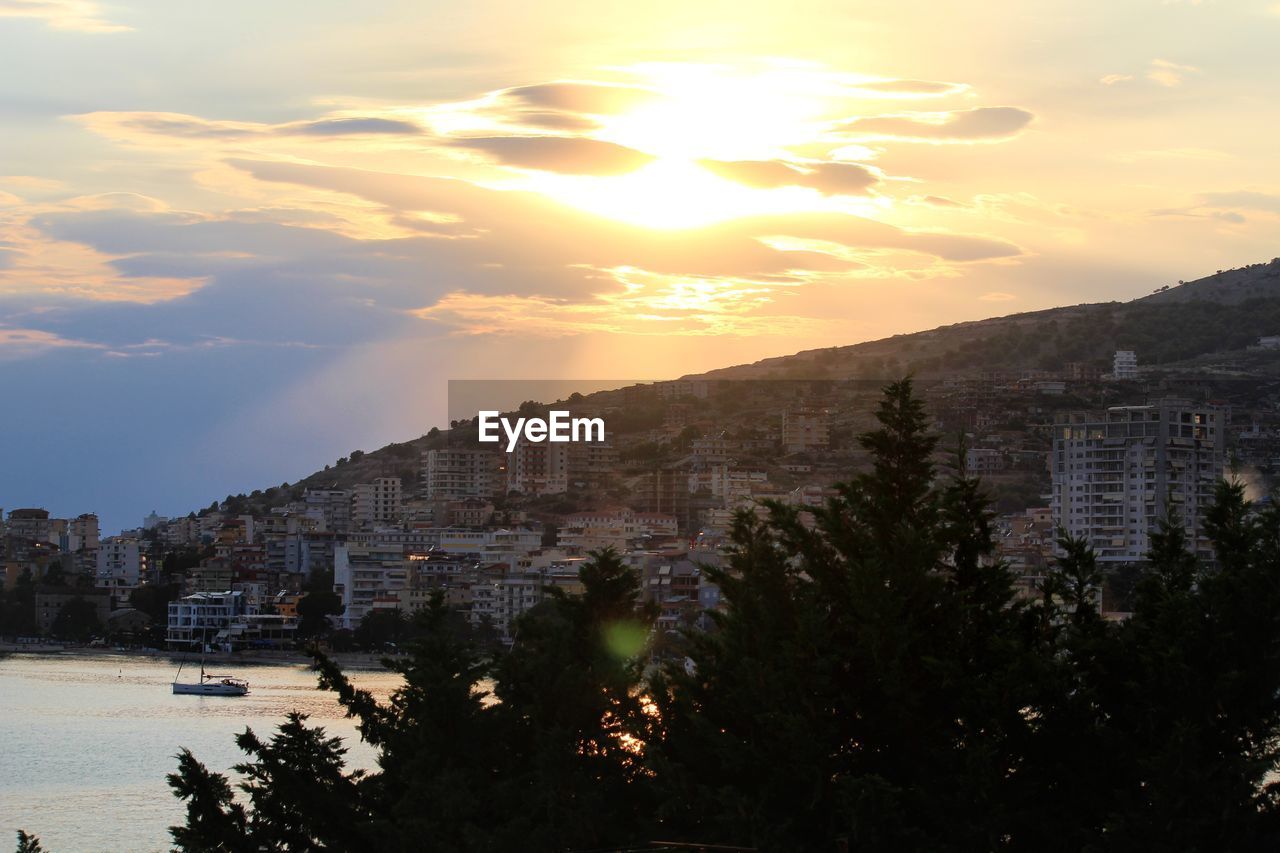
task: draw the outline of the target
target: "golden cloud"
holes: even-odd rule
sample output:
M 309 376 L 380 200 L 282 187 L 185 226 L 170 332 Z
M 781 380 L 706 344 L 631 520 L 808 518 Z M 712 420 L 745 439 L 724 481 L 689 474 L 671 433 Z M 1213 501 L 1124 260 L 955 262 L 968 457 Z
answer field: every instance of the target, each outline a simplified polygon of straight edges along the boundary
M 466 335 L 514 334 L 550 337 L 596 333 L 668 336 L 795 334 L 812 332 L 826 321 L 813 318 L 759 313 L 774 301 L 779 285 L 769 282 L 655 275 L 642 270 L 623 268 L 607 271 L 622 288 L 618 291 L 599 294 L 586 301 L 559 300 L 542 296 L 488 295 L 456 291 L 446 294 L 434 304 L 411 312 L 417 318 L 443 323 Z
M 1028 126 L 1034 117 L 1031 112 L 1017 107 L 999 106 L 940 112 L 920 112 L 855 118 L 841 123 L 832 128 L 837 132 L 859 138 L 882 139 L 938 143 L 976 142 L 1003 140 L 1015 136 Z
M 539 136 L 493 136 L 456 139 L 448 144 L 456 147 L 477 151 L 507 166 L 577 175 L 603 176 L 625 174 L 641 168 L 654 160 L 653 156 L 618 144 L 582 137 Z
M 44 21 L 49 28 L 94 33 L 111 33 L 129 31 L 133 29 L 125 25 L 106 21 L 100 15 L 98 4 L 89 0 L 0 0 L 0 17 L 30 18 Z

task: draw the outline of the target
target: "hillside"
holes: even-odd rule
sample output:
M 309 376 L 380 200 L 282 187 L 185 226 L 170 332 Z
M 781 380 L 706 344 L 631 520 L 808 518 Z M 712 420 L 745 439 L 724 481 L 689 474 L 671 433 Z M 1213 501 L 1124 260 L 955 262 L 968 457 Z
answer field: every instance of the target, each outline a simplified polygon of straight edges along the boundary
M 886 378 L 910 372 L 929 379 L 984 370 L 1055 370 L 1072 361 L 1109 367 L 1111 354 L 1117 349 L 1134 349 L 1144 365 L 1172 365 L 1209 354 L 1248 349 L 1262 335 L 1280 334 L 1280 258 L 1178 284 L 1133 301 L 1082 304 L 969 322 L 847 346 L 810 351 L 707 372 L 701 378 Z
M 1258 378 L 1280 376 L 1280 352 L 1250 350 L 1259 336 L 1280 334 L 1280 259 L 1276 259 L 1182 283 L 1129 302 L 1081 304 L 964 323 L 842 347 L 813 350 L 683 377 L 687 379 L 780 380 L 868 380 L 868 386 L 910 373 L 924 380 L 981 375 L 990 372 L 1062 371 L 1071 363 L 1095 371 L 1108 370 L 1115 349 L 1135 349 L 1143 366 L 1171 374 L 1246 380 L 1259 387 Z M 298 498 L 306 488 L 345 488 L 383 476 L 398 476 L 408 484 L 417 481 L 422 451 L 446 445 L 451 431 L 434 428 L 422 436 L 366 453 L 356 451 L 295 483 L 229 498 L 233 507 L 264 509 Z M 632 460 L 629 470 L 638 471 L 636 459 L 646 459 L 653 465 L 679 451 L 672 446 L 665 455 L 645 444 L 653 440 L 650 433 L 663 424 L 667 406 L 654 395 L 604 391 L 582 397 L 573 405 L 610 412 L 610 430 L 624 437 L 623 461 Z M 717 396 L 701 402 L 685 401 L 702 409 L 690 421 L 742 432 L 752 416 L 776 411 L 792 393 L 786 382 L 773 389 L 768 382 L 753 386 L 750 394 Z M 851 436 L 858 423 L 853 417 L 843 432 Z M 615 499 L 626 495 L 616 490 L 610 493 Z M 765 455 L 753 463 L 765 467 Z
M 1275 297 L 1280 291 L 1280 257 L 1268 263 L 1259 263 L 1232 270 L 1221 271 L 1191 282 L 1180 282 L 1178 286 L 1162 288 L 1151 295 L 1142 298 L 1139 302 L 1166 304 L 1170 303 L 1207 302 L 1235 305 L 1249 300 Z

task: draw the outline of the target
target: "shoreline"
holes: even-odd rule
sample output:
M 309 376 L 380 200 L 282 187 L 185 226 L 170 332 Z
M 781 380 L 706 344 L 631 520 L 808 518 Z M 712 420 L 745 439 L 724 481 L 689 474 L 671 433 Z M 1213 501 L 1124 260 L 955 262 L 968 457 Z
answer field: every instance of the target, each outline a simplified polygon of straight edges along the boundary
M 175 662 L 192 659 L 187 653 L 153 649 L 97 648 L 50 643 L 36 644 L 0 643 L 0 659 L 10 655 L 148 658 L 169 660 Z M 311 665 L 314 661 L 306 652 L 288 651 L 255 650 L 250 652 L 210 653 L 205 655 L 205 662 L 228 665 L 280 666 Z M 343 670 L 388 671 L 381 661 L 386 655 L 371 653 L 346 652 L 328 654 Z

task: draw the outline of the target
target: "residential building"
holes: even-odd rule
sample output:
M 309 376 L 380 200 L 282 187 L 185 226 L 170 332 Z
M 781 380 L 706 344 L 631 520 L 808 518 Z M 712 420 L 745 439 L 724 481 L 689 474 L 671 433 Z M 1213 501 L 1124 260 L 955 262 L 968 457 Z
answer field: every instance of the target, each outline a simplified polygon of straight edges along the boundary
M 340 598 L 344 608 L 341 618 L 341 627 L 353 630 L 373 607 L 376 598 L 395 594 L 407 587 L 410 573 L 410 560 L 402 545 L 383 543 L 356 544 L 349 542 L 334 545 L 334 591 Z
M 1130 350 L 1118 350 L 1114 352 L 1112 378 L 1118 380 L 1136 380 L 1138 376 L 1138 360 L 1135 352 Z
M 326 530 L 338 533 L 348 532 L 351 528 L 352 494 L 348 489 L 307 489 L 304 493 L 303 501 L 307 508 L 307 514 L 322 521 Z
M 593 441 L 573 442 L 568 445 L 568 477 L 573 484 L 599 485 L 618 473 L 620 453 L 609 438 L 601 442 Z
M 542 546 L 542 531 L 537 529 L 520 528 L 475 529 L 471 528 L 448 528 L 438 531 L 437 550 L 448 553 L 476 554 L 484 563 L 501 563 L 514 567 L 521 558 Z
M 401 480 L 397 477 L 376 478 L 372 483 L 357 485 L 354 490 L 352 510 L 352 519 L 355 525 L 363 526 L 389 525 L 398 522 L 403 501 Z
M 627 508 L 612 509 L 581 512 L 565 516 L 564 521 L 565 527 L 621 527 L 628 536 L 674 536 L 677 532 L 677 521 L 675 517 L 666 513 L 648 512 L 637 512 Z
M 988 474 L 1005 470 L 1008 466 L 1007 456 L 1001 450 L 992 448 L 973 447 L 966 449 L 965 462 L 968 473 L 972 475 Z
M 143 543 L 136 539 L 125 537 L 110 537 L 100 543 L 97 555 L 95 586 L 110 590 L 115 597 L 117 605 L 123 606 L 132 590 L 141 585 L 146 578 L 147 558 Z
M 75 599 L 80 599 L 91 603 L 94 607 L 98 623 L 105 627 L 111 611 L 111 592 L 106 590 L 40 586 L 36 590 L 34 600 L 38 630 L 41 635 L 48 635 L 62 608 L 66 603 Z
M 100 535 L 99 518 L 94 514 L 88 513 L 69 520 L 66 527 L 65 539 L 58 543 L 64 552 L 75 552 L 83 550 L 97 550 L 100 545 Z
M 51 525 L 48 511 L 40 508 L 24 508 L 12 510 L 9 515 L 5 534 L 12 537 L 28 539 L 37 542 L 51 542 Z
M 470 585 L 470 604 L 469 617 L 472 623 L 477 625 L 488 622 L 494 628 L 503 642 L 510 644 L 515 640 L 515 623 L 517 618 L 547 598 L 551 589 L 557 588 L 568 594 L 581 594 L 583 587 L 578 575 L 578 565 L 571 564 L 534 570 L 516 570 L 507 565 L 493 564 L 484 566 L 477 571 Z
M 491 450 L 463 448 L 445 448 L 426 451 L 423 455 L 422 476 L 423 498 L 434 501 L 445 500 L 450 501 L 468 498 L 491 498 L 504 492 L 504 458 L 501 453 Z
M 562 494 L 568 490 L 568 469 L 569 443 L 531 442 L 521 438 L 511 453 L 507 454 L 507 489 L 528 496 Z
M 784 453 L 801 453 L 817 450 L 825 450 L 829 444 L 828 416 L 825 411 L 807 408 L 786 410 L 783 415 L 782 441 Z
M 1212 548 L 1203 533 L 1204 517 L 1224 472 L 1227 413 L 1220 407 L 1170 399 L 1147 405 L 1111 407 L 1103 413 L 1076 413 L 1060 418 L 1055 428 L 1052 462 L 1052 508 L 1054 524 L 1074 536 L 1086 537 L 1103 563 L 1143 560 L 1150 547 L 1150 535 L 1169 511 L 1184 524 L 1191 548 L 1204 558 L 1212 558 Z
M 168 609 L 167 643 L 172 647 L 190 647 L 205 643 L 212 643 L 217 634 L 229 626 L 234 619 L 248 613 L 247 603 L 242 592 L 229 590 L 221 592 L 202 592 L 186 596 L 170 603 Z

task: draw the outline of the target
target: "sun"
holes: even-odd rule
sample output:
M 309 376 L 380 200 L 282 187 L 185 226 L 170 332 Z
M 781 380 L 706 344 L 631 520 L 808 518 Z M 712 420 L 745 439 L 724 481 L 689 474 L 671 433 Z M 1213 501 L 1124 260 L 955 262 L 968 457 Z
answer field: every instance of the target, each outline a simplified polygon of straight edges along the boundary
M 738 73 L 715 66 L 661 65 L 643 67 L 649 85 L 661 95 L 628 112 L 606 118 L 596 137 L 666 158 L 742 160 L 770 159 L 786 155 L 789 147 L 810 141 L 822 132 L 828 99 L 819 91 L 803 88 L 793 75 L 776 72 Z
M 865 199 L 832 198 L 812 189 L 794 186 L 761 188 L 749 186 L 718 176 L 703 166 L 702 161 L 795 160 L 793 148 L 812 143 L 823 134 L 830 94 L 813 85 L 811 76 L 771 71 L 740 75 L 716 66 L 663 65 L 643 68 L 646 84 L 660 95 L 627 112 L 605 117 L 592 137 L 644 152 L 656 159 L 636 171 L 620 176 L 575 176 L 531 171 L 519 183 L 519 188 L 536 191 L 569 205 L 608 218 L 649 228 L 680 229 L 703 227 L 740 217 L 823 211 L 844 211 L 864 215 L 874 207 Z
M 649 228 L 682 229 L 706 226 L 740 217 L 811 210 L 825 203 L 820 194 L 801 188 L 754 189 L 717 176 L 693 161 L 674 157 L 663 157 L 633 173 L 611 177 L 596 177 L 543 174 L 532 176 L 525 186 L 575 207 L 608 218 Z

